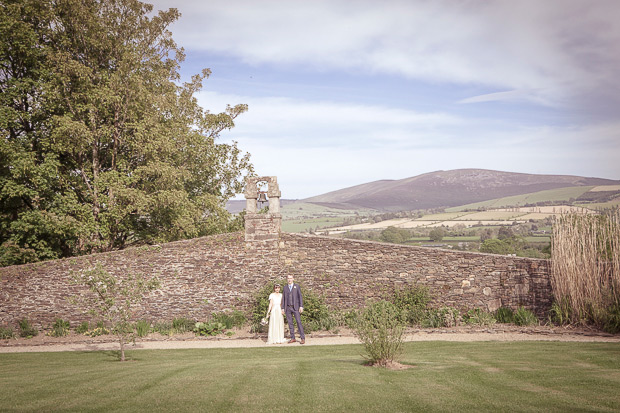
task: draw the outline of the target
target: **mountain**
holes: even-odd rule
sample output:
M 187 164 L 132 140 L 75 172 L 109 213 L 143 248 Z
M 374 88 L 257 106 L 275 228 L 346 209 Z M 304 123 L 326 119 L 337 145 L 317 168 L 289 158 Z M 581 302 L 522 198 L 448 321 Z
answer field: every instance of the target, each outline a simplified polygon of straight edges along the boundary
M 459 169 L 446 171 L 437 171 L 399 180 L 382 180 L 363 184 L 304 199 L 303 202 L 307 202 L 336 207 L 363 207 L 386 211 L 394 211 L 451 207 L 505 197 L 561 188 L 581 186 L 620 185 L 620 180 L 564 175 L 544 175 L 506 172 L 481 169 Z

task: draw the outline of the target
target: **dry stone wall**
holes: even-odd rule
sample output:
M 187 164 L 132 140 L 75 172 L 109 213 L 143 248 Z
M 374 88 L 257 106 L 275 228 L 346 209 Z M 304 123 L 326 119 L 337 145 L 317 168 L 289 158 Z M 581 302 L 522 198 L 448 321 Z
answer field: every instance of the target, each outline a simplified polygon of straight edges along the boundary
M 531 259 L 371 242 L 282 233 L 278 241 L 269 243 L 245 242 L 243 233 L 233 233 L 73 258 L 25 265 L 0 268 L 0 325 L 15 325 L 25 316 L 40 328 L 49 328 L 57 317 L 77 322 L 89 319 L 67 301 L 67 297 L 80 293 L 81 288 L 71 283 L 72 273 L 87 270 L 99 263 L 109 272 L 121 276 L 132 273 L 155 274 L 161 277 L 164 285 L 143 303 L 140 316 L 154 321 L 185 317 L 205 320 L 212 312 L 230 309 L 248 310 L 253 294 L 268 280 L 284 278 L 290 273 L 305 287 L 324 295 L 331 309 L 346 309 L 363 306 L 367 299 L 378 298 L 388 290 L 416 284 L 428 285 L 434 297 L 434 305 L 447 305 L 465 309 L 478 308 L 493 310 L 502 305 L 511 307 L 524 306 L 540 314 L 546 312 L 551 305 L 550 267 L 547 261 Z

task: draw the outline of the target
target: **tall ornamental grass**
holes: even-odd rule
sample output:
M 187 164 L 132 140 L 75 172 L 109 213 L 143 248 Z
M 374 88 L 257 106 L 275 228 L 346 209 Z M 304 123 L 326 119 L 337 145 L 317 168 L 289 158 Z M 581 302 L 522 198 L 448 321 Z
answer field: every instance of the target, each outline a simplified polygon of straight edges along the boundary
M 553 228 L 552 255 L 552 284 L 557 310 L 562 313 L 564 320 L 576 323 L 591 322 L 608 330 L 616 330 L 613 326 L 618 324 L 617 315 L 620 304 L 620 209 L 616 209 L 601 215 L 566 214 L 557 218 Z

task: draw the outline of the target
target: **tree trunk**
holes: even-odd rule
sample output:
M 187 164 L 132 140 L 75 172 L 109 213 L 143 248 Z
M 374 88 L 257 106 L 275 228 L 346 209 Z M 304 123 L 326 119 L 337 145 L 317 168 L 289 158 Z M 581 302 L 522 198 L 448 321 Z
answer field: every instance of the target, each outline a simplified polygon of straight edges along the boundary
M 125 360 L 125 356 L 124 347 L 125 347 L 124 336 L 122 335 L 119 336 L 120 348 L 120 354 L 121 352 L 120 361 L 123 362 L 127 360 Z

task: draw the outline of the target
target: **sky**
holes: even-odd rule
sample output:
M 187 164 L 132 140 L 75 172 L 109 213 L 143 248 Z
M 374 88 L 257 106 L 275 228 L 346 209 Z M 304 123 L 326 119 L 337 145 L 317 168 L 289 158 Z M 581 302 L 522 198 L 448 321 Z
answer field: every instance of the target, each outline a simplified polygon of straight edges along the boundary
M 620 179 L 620 23 L 620 3 L 616 0 L 373 0 L 285 1 L 261 0 L 155 0 L 156 11 L 176 7 L 182 15 L 170 28 L 176 43 L 185 49 L 186 57 L 180 70 L 184 80 L 208 67 L 213 72 L 196 97 L 203 108 L 215 114 L 223 111 L 227 104 L 248 104 L 249 110 L 237 118 L 234 129 L 221 134 L 220 143 L 237 142 L 242 151 L 249 152 L 258 176 L 277 176 L 283 199 L 300 199 L 376 180 L 405 178 L 440 170 L 475 168 L 538 174 L 561 174 Z

